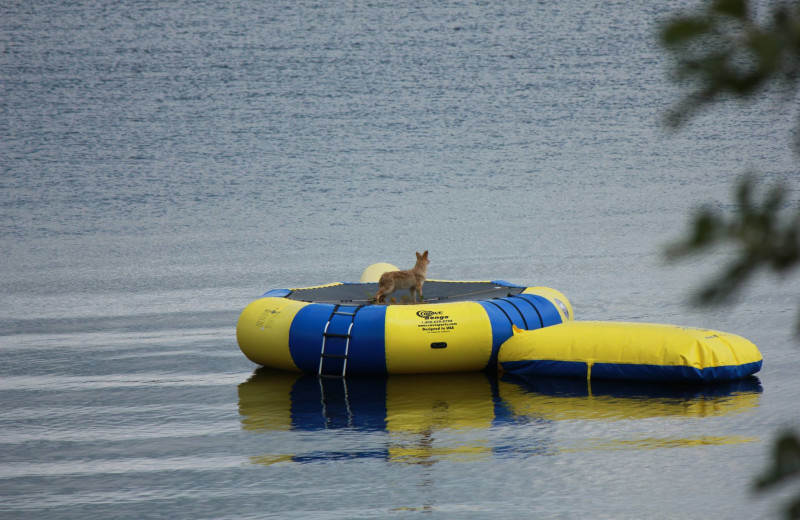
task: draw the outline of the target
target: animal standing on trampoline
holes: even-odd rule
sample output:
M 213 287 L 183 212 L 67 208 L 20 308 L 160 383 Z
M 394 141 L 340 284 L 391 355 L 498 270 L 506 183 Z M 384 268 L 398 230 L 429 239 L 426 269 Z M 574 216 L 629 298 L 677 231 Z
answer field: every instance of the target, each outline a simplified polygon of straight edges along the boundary
M 379 289 L 374 298 L 376 303 L 385 303 L 385 297 L 391 294 L 398 289 L 409 289 L 413 304 L 418 302 L 416 297 L 417 293 L 422 303 L 422 287 L 426 279 L 426 275 L 427 267 L 430 262 L 428 258 L 428 249 L 421 254 L 416 251 L 416 264 L 411 270 L 391 271 L 382 274 L 379 280 Z

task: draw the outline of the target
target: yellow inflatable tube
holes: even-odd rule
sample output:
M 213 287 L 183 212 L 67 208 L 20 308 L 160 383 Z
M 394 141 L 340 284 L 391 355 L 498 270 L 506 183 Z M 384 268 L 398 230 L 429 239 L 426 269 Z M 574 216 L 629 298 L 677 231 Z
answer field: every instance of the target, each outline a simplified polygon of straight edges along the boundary
M 755 345 L 743 337 L 718 331 L 659 324 L 583 321 L 572 321 L 533 331 L 515 330 L 515 334 L 500 347 L 498 358 L 501 368 L 508 373 L 519 375 L 565 376 L 604 379 L 622 379 L 654 381 L 714 382 L 741 379 L 760 371 L 763 358 Z

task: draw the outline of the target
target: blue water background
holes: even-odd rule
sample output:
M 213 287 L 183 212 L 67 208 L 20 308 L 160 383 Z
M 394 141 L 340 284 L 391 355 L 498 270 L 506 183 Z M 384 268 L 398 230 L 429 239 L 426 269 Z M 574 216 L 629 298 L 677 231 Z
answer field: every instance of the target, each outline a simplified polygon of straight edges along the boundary
M 701 310 L 688 305 L 691 294 L 730 257 L 730 252 L 666 265 L 663 247 L 686 232 L 689 211 L 705 202 L 730 210 L 732 182 L 748 169 L 777 181 L 797 172 L 790 139 L 797 112 L 768 94 L 751 104 L 724 103 L 672 135 L 659 124 L 681 92 L 667 82 L 668 60 L 655 41 L 657 21 L 693 2 L 381 2 L 344 1 L 56 2 L 3 1 L 0 10 L 0 513 L 2 518 L 542 518 L 764 518 L 773 515 L 785 492 L 763 498 L 749 492 L 781 427 L 800 424 L 800 348 L 793 334 L 798 292 L 796 280 L 759 276 L 732 306 Z M 430 278 L 500 280 L 558 288 L 571 300 L 578 319 L 643 321 L 713 328 L 744 335 L 760 347 L 766 361 L 755 386 L 667 393 L 651 388 L 528 385 L 474 376 L 432 379 L 394 378 L 379 387 L 325 388 L 294 376 L 260 372 L 238 351 L 235 322 L 243 306 L 268 289 L 357 280 L 364 267 L 383 260 L 406 268 L 421 250 L 430 249 Z

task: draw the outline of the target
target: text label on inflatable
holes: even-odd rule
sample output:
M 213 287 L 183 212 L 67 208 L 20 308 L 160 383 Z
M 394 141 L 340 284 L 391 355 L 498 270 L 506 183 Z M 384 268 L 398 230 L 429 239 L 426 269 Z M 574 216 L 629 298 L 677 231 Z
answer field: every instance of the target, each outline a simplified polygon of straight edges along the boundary
M 424 320 L 417 325 L 419 329 L 430 334 L 439 333 L 446 333 L 454 330 L 458 323 L 442 311 L 421 310 L 416 312 L 416 315 Z

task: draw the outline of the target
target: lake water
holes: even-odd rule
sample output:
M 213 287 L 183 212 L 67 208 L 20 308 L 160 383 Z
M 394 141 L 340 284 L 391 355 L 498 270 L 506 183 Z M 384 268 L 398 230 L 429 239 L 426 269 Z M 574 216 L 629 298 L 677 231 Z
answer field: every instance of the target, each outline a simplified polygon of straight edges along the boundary
M 750 168 L 774 180 L 797 171 L 789 140 L 797 114 L 774 101 L 721 105 L 672 135 L 659 122 L 680 94 L 666 79 L 669 62 L 655 42 L 656 22 L 687 2 L 372 1 L 35 2 L 3 1 L 0 13 L 0 517 L 17 519 L 262 518 L 770 518 L 787 494 L 756 496 L 750 490 L 781 427 L 800 425 L 800 348 L 792 332 L 797 313 L 797 280 L 760 277 L 731 306 L 701 310 L 688 305 L 691 294 L 726 261 L 724 254 L 665 264 L 662 250 L 686 230 L 689 212 L 704 201 L 729 207 L 733 180 Z M 430 249 L 432 279 L 498 279 L 557 288 L 572 301 L 578 319 L 642 321 L 714 328 L 746 336 L 761 348 L 765 363 L 756 380 L 701 390 L 568 381 L 516 381 L 471 374 L 362 380 L 324 380 L 258 369 L 241 354 L 235 340 L 235 322 L 243 307 L 268 289 L 357 280 L 365 266 L 382 261 L 409 268 L 422 249 Z

